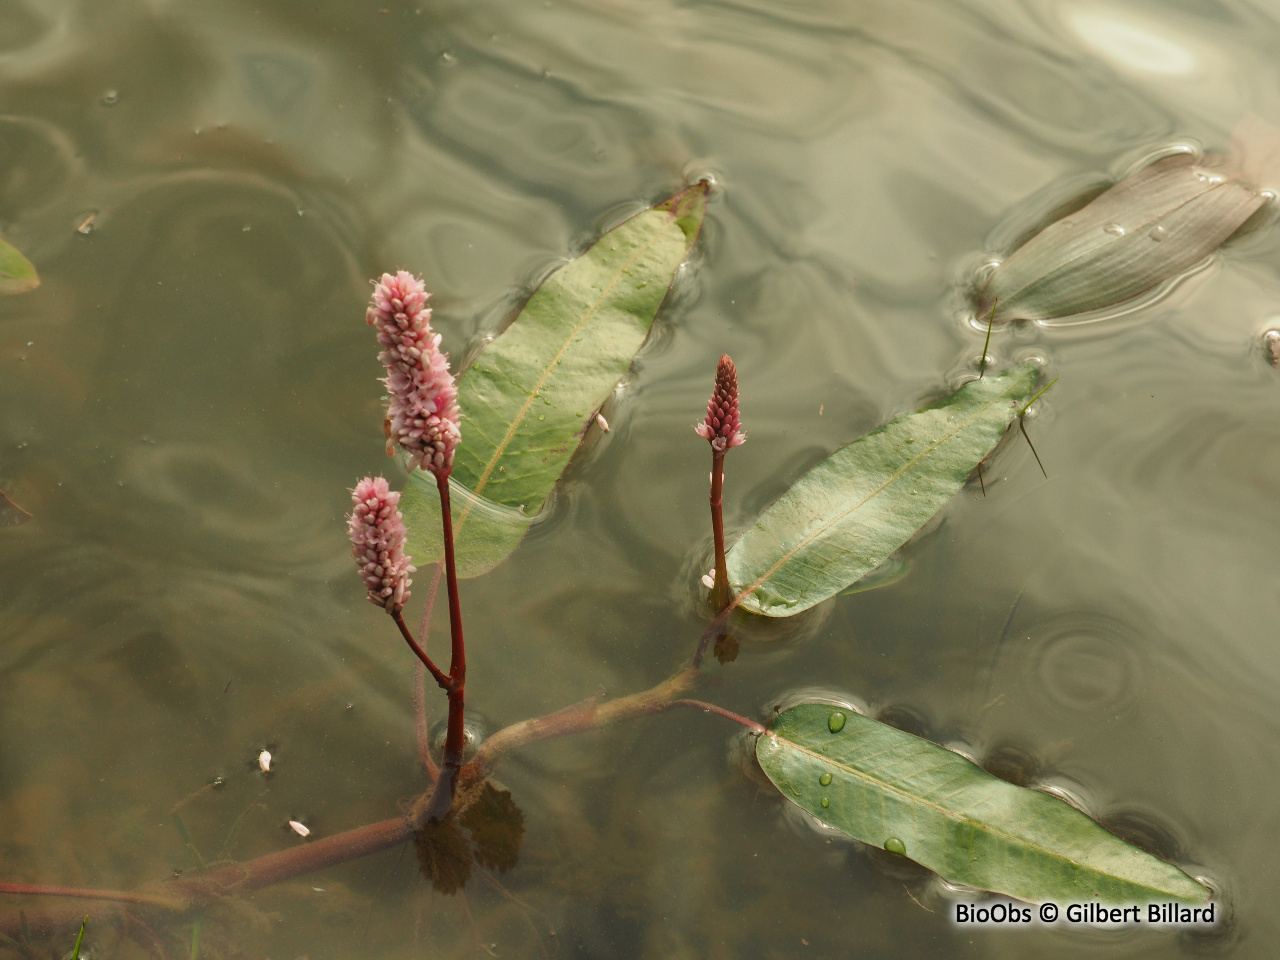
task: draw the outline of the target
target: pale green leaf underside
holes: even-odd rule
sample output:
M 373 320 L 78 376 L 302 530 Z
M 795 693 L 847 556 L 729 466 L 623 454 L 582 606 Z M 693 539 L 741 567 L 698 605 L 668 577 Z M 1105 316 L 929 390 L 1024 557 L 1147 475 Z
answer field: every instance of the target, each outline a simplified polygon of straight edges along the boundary
M 0 239 L 0 294 L 14 294 L 28 291 L 38 286 L 40 281 L 34 266 L 16 248 Z
M 705 210 L 707 186 L 703 182 L 613 228 L 579 258 L 558 269 L 541 284 L 511 326 L 491 343 L 458 380 L 462 440 L 455 456 L 453 482 L 480 497 L 456 499 L 453 507 L 459 576 L 474 577 L 489 571 L 520 543 L 531 519 L 541 510 L 588 428 L 593 430 L 593 416 L 624 376 L 649 331 L 677 271 L 697 237 Z M 400 501 L 410 532 L 408 550 L 419 566 L 440 559 L 439 509 L 434 478 L 411 476 Z
M 786 798 L 846 835 L 881 848 L 892 837 L 905 844 L 905 855 L 946 879 L 1030 902 L 1100 900 L 1106 903 L 1143 903 L 1172 898 L 1193 902 L 1205 901 L 1208 891 L 1176 867 L 1130 845 L 1066 803 L 1048 795 L 999 780 L 961 756 L 935 744 L 846 710 L 843 728 L 831 733 L 829 719 L 836 707 L 804 703 L 783 712 L 757 741 L 756 751 L 761 767 Z
M 751 612 L 777 617 L 796 614 L 842 591 L 879 566 L 960 490 L 977 464 L 991 452 L 1015 414 L 1015 403 L 1027 399 L 1038 375 L 1034 364 L 1025 364 L 1001 376 L 972 381 L 939 403 L 899 418 L 844 447 L 813 468 L 763 513 L 727 554 L 728 574 L 735 594 L 745 594 L 740 605 Z
M 1254 187 L 1229 171 L 1227 158 L 1216 156 L 1198 158 L 1184 154 L 1160 160 L 1117 184 L 1082 209 L 1050 225 L 1009 256 L 990 276 L 978 305 L 978 314 L 985 320 L 996 301 L 995 320 L 1045 320 L 1097 310 L 1124 303 L 1184 273 L 1209 256 L 1266 202 Z

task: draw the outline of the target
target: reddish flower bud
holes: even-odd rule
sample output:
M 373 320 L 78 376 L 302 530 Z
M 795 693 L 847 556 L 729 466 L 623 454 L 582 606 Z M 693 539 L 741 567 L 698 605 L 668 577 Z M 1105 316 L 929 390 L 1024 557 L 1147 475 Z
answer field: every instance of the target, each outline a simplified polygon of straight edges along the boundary
M 706 418 L 694 428 L 698 435 L 709 441 L 714 451 L 722 453 L 728 449 L 742 444 L 748 438 L 740 430 L 736 368 L 731 358 L 727 354 L 720 357 L 713 394 L 708 403 Z

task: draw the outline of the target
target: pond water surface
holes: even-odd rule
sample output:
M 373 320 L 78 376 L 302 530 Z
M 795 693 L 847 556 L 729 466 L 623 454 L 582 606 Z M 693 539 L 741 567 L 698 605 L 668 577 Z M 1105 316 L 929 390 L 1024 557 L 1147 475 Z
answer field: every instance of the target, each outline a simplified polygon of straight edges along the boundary
M 956 385 L 979 358 L 983 332 L 959 317 L 957 287 L 1007 225 L 1056 189 L 1177 142 L 1225 151 L 1232 126 L 1249 111 L 1280 125 L 1280 10 L 1263 2 L 811 0 L 807 2 L 264 0 L 0 0 L 0 233 L 36 263 L 43 286 L 0 302 L 0 487 L 36 519 L 0 532 L 0 881 L 131 889 L 198 866 L 169 811 L 218 776 L 182 813 L 204 859 L 246 859 L 301 842 L 285 824 L 301 817 L 318 837 L 392 816 L 427 783 L 416 754 L 410 656 L 386 619 L 364 601 L 344 533 L 349 487 L 368 472 L 404 479 L 383 453 L 379 369 L 363 314 L 372 275 L 400 266 L 425 275 L 446 349 L 459 356 L 506 318 L 542 275 L 626 215 L 704 175 L 717 182 L 700 244 L 608 416 L 612 430 L 572 463 L 551 515 L 498 570 L 462 585 L 470 642 L 468 706 L 491 729 L 600 694 L 621 695 L 655 685 L 687 660 L 705 621 L 694 587 L 709 552 L 706 445 L 693 435 L 722 350 L 738 362 L 748 443 L 730 457 L 725 513 L 731 536 L 829 451 Z M 1279 877 L 1280 661 L 1276 531 L 1280 524 L 1280 384 L 1257 344 L 1280 309 L 1280 231 L 1237 242 L 1157 304 L 1087 326 L 997 328 L 990 351 L 998 366 L 1036 356 L 1059 381 L 1027 423 L 1049 478 L 1015 441 L 902 553 L 913 569 L 892 587 L 832 600 L 797 623 L 753 629 L 736 663 L 713 667 L 705 698 L 758 719 L 806 688 L 857 701 L 909 730 L 967 750 L 1011 778 L 1063 791 L 1114 828 L 1211 881 L 1229 918 L 1213 932 L 958 929 L 938 883 L 810 828 L 741 764 L 736 727 L 689 711 L 526 749 L 498 771 L 526 816 L 517 868 L 444 898 L 419 879 L 413 850 L 398 849 L 258 892 L 201 920 L 200 956 L 294 958 L 542 957 L 629 958 L 1276 956 Z M 90 927 L 92 958 L 190 955 L 191 918 L 132 940 Z M 41 905 L 0 896 L 0 915 Z M 264 746 L 276 758 L 269 780 L 256 770 Z

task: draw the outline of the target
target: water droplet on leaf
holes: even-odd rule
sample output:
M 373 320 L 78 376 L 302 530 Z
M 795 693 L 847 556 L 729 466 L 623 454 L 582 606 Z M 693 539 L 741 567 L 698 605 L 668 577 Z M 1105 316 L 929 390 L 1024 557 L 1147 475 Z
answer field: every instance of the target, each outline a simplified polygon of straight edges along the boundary
M 1119 237 L 1120 236 L 1124 236 L 1126 232 L 1125 228 L 1118 224 L 1114 223 L 1110 223 L 1103 228 L 1105 233 Z
M 829 773 L 823 773 L 819 779 L 819 783 L 823 786 L 829 785 L 832 781 L 832 775 Z
M 820 800 L 820 805 L 824 808 L 829 808 L 829 799 L 826 797 L 822 797 Z
M 847 719 L 843 713 L 837 711 L 829 715 L 828 724 L 829 730 L 833 733 L 837 733 L 842 730 Z
M 1163 226 L 1157 225 L 1150 230 L 1149 235 L 1150 239 L 1156 242 L 1163 241 L 1168 236 L 1167 231 Z
M 905 855 L 906 851 L 905 845 L 902 840 L 896 837 L 889 837 L 884 843 L 884 848 L 887 852 L 901 855 Z

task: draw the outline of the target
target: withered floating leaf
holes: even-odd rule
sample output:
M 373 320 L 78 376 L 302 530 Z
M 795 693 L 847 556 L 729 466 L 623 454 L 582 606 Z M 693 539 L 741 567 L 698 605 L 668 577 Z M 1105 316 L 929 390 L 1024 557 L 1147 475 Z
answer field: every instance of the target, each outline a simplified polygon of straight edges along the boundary
M 977 316 L 999 321 L 1056 319 L 1124 304 L 1183 274 L 1211 255 L 1269 200 L 1265 189 L 1280 186 L 1280 132 L 1256 117 L 1247 117 L 1235 130 L 1230 156 L 1178 154 L 1160 159 L 1111 187 L 1083 208 L 1047 226 L 1009 256 L 992 272 L 976 303 Z

